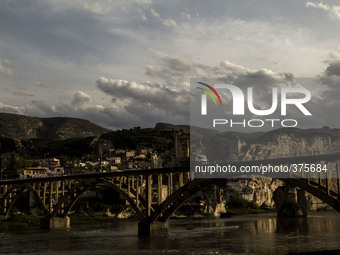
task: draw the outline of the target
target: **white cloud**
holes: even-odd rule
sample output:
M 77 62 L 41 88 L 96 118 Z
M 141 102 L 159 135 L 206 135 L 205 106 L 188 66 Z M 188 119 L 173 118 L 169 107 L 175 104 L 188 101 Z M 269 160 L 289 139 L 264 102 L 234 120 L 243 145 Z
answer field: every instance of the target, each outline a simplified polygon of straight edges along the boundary
M 141 5 L 149 5 L 153 3 L 153 0 L 132 0 L 132 1 L 137 3 Z
M 188 91 L 179 91 L 160 84 L 146 82 L 144 83 L 139 83 L 134 81 L 130 81 L 115 79 L 110 79 L 103 77 L 96 80 L 96 86 L 104 93 L 120 100 L 125 109 L 130 106 L 139 107 L 143 108 L 146 105 L 152 106 L 153 109 L 160 109 L 172 114 L 187 115 L 188 113 L 187 107 L 189 102 L 188 99 Z M 149 112 L 149 114 L 153 114 L 153 112 Z
M 183 12 L 182 14 L 181 12 L 181 17 L 188 20 L 191 20 L 191 15 L 188 13 Z
M 91 97 L 87 94 L 81 91 L 77 91 L 79 92 L 74 93 L 71 103 L 73 105 L 76 107 L 85 105 L 86 104 L 91 102 Z
M 334 5 L 331 6 L 327 4 L 325 4 L 321 2 L 317 4 L 312 2 L 307 1 L 309 2 L 306 3 L 306 7 L 310 7 L 318 9 L 320 9 L 327 12 L 330 16 L 330 17 L 340 19 L 340 6 Z
M 155 9 L 151 8 L 150 10 L 151 14 L 155 17 L 160 17 L 160 16 L 156 11 Z
M 155 52 L 156 61 L 156 65 L 152 66 L 147 66 L 145 69 L 147 75 L 153 78 L 159 78 L 167 83 L 179 85 L 178 84 L 183 85 L 183 81 L 189 82 L 190 78 L 196 77 L 217 78 L 222 79 L 231 78 L 235 79 L 245 77 L 257 77 L 264 78 L 268 77 L 273 78 L 285 78 L 293 75 L 288 72 L 275 72 L 269 69 L 264 68 L 258 69 L 251 69 L 244 66 L 227 61 L 222 61 L 216 66 L 207 65 L 196 62 L 189 58 L 171 56 L 161 52 Z
M 164 25 L 166 25 L 168 27 L 176 27 L 177 25 L 176 21 L 172 19 L 166 19 L 162 21 Z
M 83 8 L 84 6 L 84 9 L 96 14 L 104 14 L 112 10 L 110 9 L 112 8 L 107 8 L 103 7 L 100 3 L 96 2 L 91 2 L 93 3 L 84 3 Z
M 140 9 L 137 10 L 137 11 L 140 16 L 141 16 L 142 20 L 142 21 L 146 21 L 147 19 L 147 18 L 144 12 Z
M 0 74 L 11 76 L 14 74 L 13 70 L 13 66 L 11 62 L 6 59 L 2 60 L 0 58 Z
M 4 104 L 0 102 L 0 112 L 13 113 L 19 114 L 23 114 L 23 107 L 8 105 L 9 104 Z

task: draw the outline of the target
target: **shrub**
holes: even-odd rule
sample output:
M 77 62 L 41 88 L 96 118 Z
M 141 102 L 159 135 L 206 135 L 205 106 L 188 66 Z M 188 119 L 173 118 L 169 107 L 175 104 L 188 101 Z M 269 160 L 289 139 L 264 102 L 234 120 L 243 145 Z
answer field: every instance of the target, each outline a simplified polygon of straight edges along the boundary
M 246 208 L 254 209 L 258 209 L 260 207 L 253 201 L 249 201 L 240 197 L 232 197 L 229 202 L 228 205 L 230 208 L 235 208 L 239 209 Z

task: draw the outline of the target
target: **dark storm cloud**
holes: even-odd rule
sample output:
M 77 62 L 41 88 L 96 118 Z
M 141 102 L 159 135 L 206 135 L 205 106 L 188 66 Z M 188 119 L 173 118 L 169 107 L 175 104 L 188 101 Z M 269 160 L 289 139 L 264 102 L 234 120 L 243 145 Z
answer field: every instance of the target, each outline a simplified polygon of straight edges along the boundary
M 340 60 L 336 60 L 338 61 L 334 61 L 330 63 L 329 63 L 325 71 L 326 75 L 329 76 L 334 76 L 332 75 L 340 77 Z

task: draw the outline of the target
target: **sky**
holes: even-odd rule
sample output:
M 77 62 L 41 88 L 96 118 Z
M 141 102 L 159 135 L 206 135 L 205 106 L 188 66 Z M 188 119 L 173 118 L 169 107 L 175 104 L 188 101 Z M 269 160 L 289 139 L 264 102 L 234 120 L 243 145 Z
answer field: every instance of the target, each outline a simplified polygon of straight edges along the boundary
M 190 78 L 258 77 L 291 78 L 312 78 L 318 80 L 312 91 L 319 104 L 323 102 L 328 112 L 319 115 L 332 124 L 339 110 L 340 46 L 340 3 L 334 0 L 320 1 L 290 0 L 281 1 L 265 0 L 240 1 L 160 0 L 17 0 L 0 0 L 0 112 L 14 113 L 40 117 L 54 117 L 59 116 L 83 118 L 110 129 L 130 128 L 135 126 L 154 127 L 157 122 L 166 122 L 176 124 L 189 124 Z M 310 106 L 317 111 L 318 105 Z

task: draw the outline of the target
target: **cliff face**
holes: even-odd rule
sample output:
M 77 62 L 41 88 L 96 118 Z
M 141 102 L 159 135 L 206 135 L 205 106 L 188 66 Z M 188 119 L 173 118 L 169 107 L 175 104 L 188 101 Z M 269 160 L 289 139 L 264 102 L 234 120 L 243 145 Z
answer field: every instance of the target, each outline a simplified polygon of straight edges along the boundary
M 193 143 L 191 153 L 206 154 L 209 162 L 210 155 L 217 156 L 230 162 L 237 161 L 244 161 L 290 157 L 339 153 L 340 151 L 340 130 L 327 128 L 304 130 L 290 128 L 290 129 L 275 130 L 271 132 L 265 133 L 247 134 L 228 132 L 216 134 L 217 133 L 211 133 L 203 138 L 199 136 L 199 142 Z M 229 201 L 231 197 L 241 197 L 247 200 L 256 202 L 260 206 L 275 208 L 273 193 L 280 186 L 285 185 L 282 181 L 266 178 L 256 178 L 254 179 L 231 179 L 227 180 L 225 186 L 221 188 L 224 200 Z M 320 200 L 307 193 L 306 198 L 309 209 L 315 209 L 327 207 Z M 206 196 L 207 200 L 210 200 L 213 208 L 212 211 L 217 210 L 217 203 L 211 194 Z M 331 181 L 330 185 L 335 187 L 336 183 Z M 328 167 L 335 167 L 335 165 L 331 165 Z
M 340 152 L 340 130 L 326 128 L 305 130 L 291 128 L 287 129 L 276 130 L 266 133 L 260 133 L 246 134 L 231 132 L 218 133 L 204 130 L 194 129 L 194 133 L 191 129 L 191 154 L 205 154 L 208 158 L 222 158 L 227 161 L 243 161 L 275 158 L 327 154 Z
M 340 139 L 339 130 L 335 129 L 326 131 L 322 129 L 317 131 L 313 130 L 284 130 L 266 134 L 258 138 L 248 142 L 246 142 L 242 150 L 243 153 L 239 154 L 239 159 L 244 160 L 254 160 L 274 158 L 289 157 L 328 154 L 335 153 L 340 151 Z

